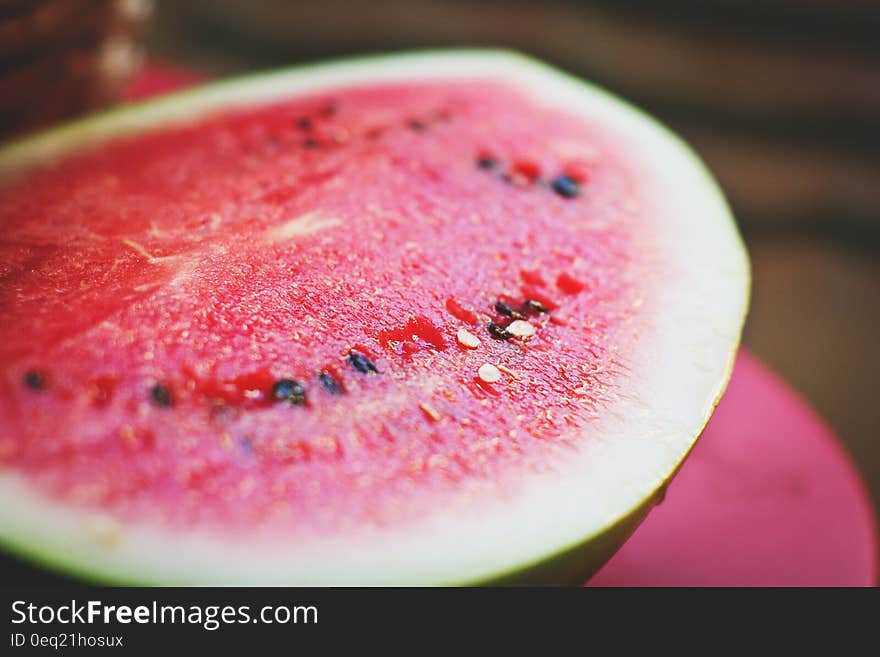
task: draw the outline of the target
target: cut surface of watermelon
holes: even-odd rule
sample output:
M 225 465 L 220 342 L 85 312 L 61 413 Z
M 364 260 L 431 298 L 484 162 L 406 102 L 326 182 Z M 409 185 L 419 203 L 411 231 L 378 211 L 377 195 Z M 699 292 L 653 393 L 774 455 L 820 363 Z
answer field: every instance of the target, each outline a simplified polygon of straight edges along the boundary
M 726 206 L 710 177 L 686 147 L 648 118 L 601 91 L 517 55 L 459 51 L 410 55 L 324 65 L 218 84 L 88 120 L 14 144 L 0 152 L 0 221 L 3 225 L 0 348 L 0 491 L 21 504 L 0 510 L 0 535 L 12 550 L 99 578 L 166 583 L 460 583 L 490 580 L 581 581 L 625 538 L 693 444 L 724 388 L 744 317 L 748 280 L 747 261 Z

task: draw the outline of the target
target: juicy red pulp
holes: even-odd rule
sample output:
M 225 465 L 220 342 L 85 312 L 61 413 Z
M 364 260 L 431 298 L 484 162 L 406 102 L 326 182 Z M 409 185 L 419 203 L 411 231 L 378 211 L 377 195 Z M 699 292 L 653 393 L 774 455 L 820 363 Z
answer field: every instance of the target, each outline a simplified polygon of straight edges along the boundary
M 396 522 L 426 514 L 446 492 L 514 485 L 522 470 L 549 468 L 580 440 L 589 440 L 589 426 L 616 394 L 639 305 L 646 295 L 639 216 L 628 171 L 601 132 L 561 113 L 539 108 L 508 88 L 483 81 L 360 87 L 212 117 L 107 143 L 28 174 L 0 191 L 0 272 L 2 400 L 0 408 L 0 462 L 63 500 L 104 509 L 123 518 L 241 528 L 271 519 L 286 531 L 327 531 L 354 524 Z M 498 366 L 502 379 L 489 383 L 477 374 L 482 364 Z M 514 320 L 535 326 L 534 337 L 508 334 Z M 296 397 L 276 395 L 279 380 L 303 387 Z M 462 327 L 481 340 L 474 350 L 456 339 Z M 25 384 L 37 372 L 42 386 Z

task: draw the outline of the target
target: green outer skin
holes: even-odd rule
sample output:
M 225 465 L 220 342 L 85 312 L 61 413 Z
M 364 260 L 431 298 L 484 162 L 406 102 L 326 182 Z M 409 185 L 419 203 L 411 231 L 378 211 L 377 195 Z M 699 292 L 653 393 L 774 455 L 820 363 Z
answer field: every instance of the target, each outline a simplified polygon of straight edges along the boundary
M 511 570 L 494 573 L 477 580 L 447 582 L 452 586 L 562 586 L 583 584 L 603 566 L 631 535 L 653 507 L 662 500 L 666 489 L 686 459 L 723 395 L 730 377 L 739 343 L 738 339 L 730 348 L 727 366 L 714 403 L 704 419 L 702 428 L 667 478 L 636 508 L 601 531 L 573 545 L 566 546 L 538 561 Z M 0 148 L 0 183 L 13 168 L 8 165 L 36 148 L 61 141 L 69 145 L 87 143 L 102 136 L 104 119 L 133 111 L 158 110 L 176 105 L 207 90 L 231 89 L 240 82 L 261 77 L 282 76 L 311 69 L 318 70 L 332 61 L 318 63 L 211 83 L 191 89 L 164 95 L 159 98 L 105 111 L 20 139 Z M 95 583 L 116 586 L 147 584 L 156 586 L 157 582 L 141 582 L 134 578 L 117 578 L 91 565 L 70 560 L 62 553 L 0 536 L 0 545 L 5 551 L 32 563 Z M 576 77 L 519 53 L 496 49 L 407 51 L 408 53 L 425 55 L 450 53 L 501 54 L 508 58 L 543 68 L 628 107 L 680 145 L 703 171 L 707 183 L 717 191 L 720 199 L 724 199 L 717 181 L 702 161 L 684 140 L 649 114 L 615 95 Z M 338 62 L 376 62 L 397 57 L 397 52 L 379 55 L 331 60 Z M 748 267 L 743 282 L 745 288 L 743 314 L 743 324 L 748 310 L 751 283 Z M 747 250 L 738 231 L 734 231 L 744 258 L 748 262 Z M 728 206 L 727 213 L 730 223 L 736 223 Z M 159 586 L 176 586 L 171 581 Z

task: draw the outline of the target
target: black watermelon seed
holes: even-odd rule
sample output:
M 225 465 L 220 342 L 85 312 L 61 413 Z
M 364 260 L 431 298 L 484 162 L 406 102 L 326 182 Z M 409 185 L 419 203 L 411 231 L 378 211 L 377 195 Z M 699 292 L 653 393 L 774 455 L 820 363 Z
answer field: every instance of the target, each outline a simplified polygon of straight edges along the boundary
M 272 389 L 272 397 L 277 401 L 286 401 L 296 405 L 303 405 L 306 401 L 306 389 L 298 382 L 291 379 L 280 379 L 273 384 Z
M 327 118 L 331 117 L 337 113 L 337 107 L 333 102 L 328 103 L 321 108 L 320 113 L 323 117 Z
M 408 127 L 415 131 L 422 131 L 426 130 L 427 126 L 425 123 L 417 119 L 413 119 L 408 122 Z
M 303 145 L 305 148 L 314 149 L 319 147 L 320 145 L 318 141 L 309 137 L 308 139 L 304 140 Z
M 360 372 L 365 374 L 378 373 L 376 366 L 369 358 L 364 355 L 357 352 L 351 352 L 348 357 L 349 361 L 354 368 Z
M 500 300 L 498 300 L 494 305 L 495 310 L 500 314 L 507 316 L 511 316 L 513 311 L 507 304 Z
M 551 186 L 556 193 L 566 198 L 572 198 L 577 196 L 580 192 L 580 184 L 573 178 L 567 175 L 560 175 L 552 181 Z
M 500 314 L 515 319 L 525 319 L 525 316 L 521 313 L 513 309 L 507 304 L 499 299 L 494 306 L 495 310 Z
M 318 379 L 322 387 L 330 394 L 342 394 L 343 390 L 341 386 L 334 376 L 327 372 L 322 372 L 318 374 Z
M 151 389 L 150 394 L 153 401 L 158 405 L 162 407 L 169 407 L 173 405 L 173 399 L 170 391 L 168 387 L 162 384 L 156 384 Z
M 313 125 L 312 119 L 309 117 L 301 117 L 296 121 L 297 126 L 302 130 L 307 131 L 311 129 Z
M 481 157 L 477 159 L 477 165 L 480 169 L 489 170 L 493 169 L 498 166 L 499 163 L 497 159 L 489 157 Z
M 524 300 L 523 306 L 526 311 L 530 311 L 541 314 L 548 312 L 548 309 L 542 304 L 538 301 L 530 299 Z
M 487 325 L 487 330 L 494 338 L 502 340 L 507 340 L 511 338 L 511 334 L 503 327 L 493 322 L 489 322 Z
M 29 370 L 24 375 L 23 380 L 25 385 L 32 390 L 43 390 L 46 385 L 46 378 L 42 373 L 35 370 Z

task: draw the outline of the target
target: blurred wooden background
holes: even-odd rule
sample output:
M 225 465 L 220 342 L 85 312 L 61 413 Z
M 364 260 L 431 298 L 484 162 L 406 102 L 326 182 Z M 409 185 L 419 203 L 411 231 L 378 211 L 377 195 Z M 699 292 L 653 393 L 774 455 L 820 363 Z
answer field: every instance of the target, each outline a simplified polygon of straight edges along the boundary
M 0 0 L 0 139 L 57 122 L 67 117 L 92 110 L 111 102 L 141 62 L 138 37 L 153 7 L 150 0 Z
M 727 192 L 747 240 L 753 262 L 753 303 L 745 343 L 810 399 L 842 437 L 866 477 L 880 508 L 880 409 L 874 381 L 880 368 L 880 0 L 612 0 L 531 2 L 524 0 L 398 0 L 297 2 L 293 0 L 215 0 L 209 3 L 158 0 L 145 38 L 148 56 L 225 75 L 359 53 L 444 46 L 501 46 L 528 52 L 605 86 L 643 106 L 682 134 L 704 156 Z M 113 4 L 141 16 L 150 0 L 113 0 Z M 35 0 L 0 0 L 0 19 L 17 7 L 41 4 Z M 92 5 L 99 0 L 50 0 L 57 4 Z

